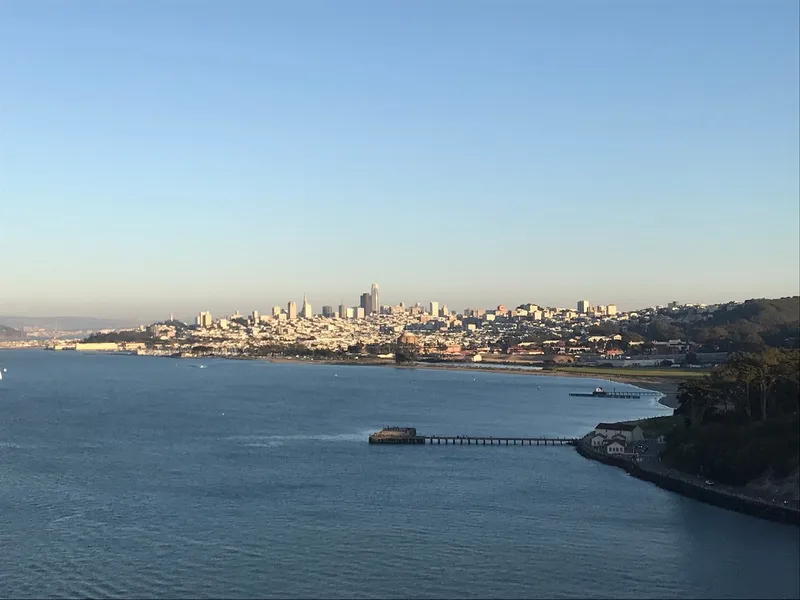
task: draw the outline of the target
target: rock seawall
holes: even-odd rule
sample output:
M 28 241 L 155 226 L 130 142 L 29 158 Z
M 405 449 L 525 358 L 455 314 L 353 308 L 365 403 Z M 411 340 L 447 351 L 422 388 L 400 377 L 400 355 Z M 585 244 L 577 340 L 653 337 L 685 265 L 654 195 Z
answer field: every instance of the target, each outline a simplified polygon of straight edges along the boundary
M 777 522 L 800 525 L 800 512 L 791 508 L 774 505 L 738 496 L 719 490 L 693 484 L 690 482 L 644 468 L 629 459 L 600 453 L 592 450 L 582 443 L 578 443 L 575 448 L 583 457 L 626 470 L 632 476 L 651 482 L 664 489 L 675 492 L 687 497 L 723 508 Z

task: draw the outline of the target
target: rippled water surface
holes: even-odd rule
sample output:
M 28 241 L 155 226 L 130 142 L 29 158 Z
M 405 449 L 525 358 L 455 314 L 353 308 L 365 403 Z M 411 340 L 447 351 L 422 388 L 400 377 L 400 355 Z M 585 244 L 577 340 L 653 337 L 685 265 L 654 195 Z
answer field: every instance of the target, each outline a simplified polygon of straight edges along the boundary
M 685 499 L 628 476 L 622 471 L 583 459 L 568 447 L 369 446 L 366 434 L 387 424 L 412 425 L 427 434 L 581 435 L 599 421 L 663 414 L 655 402 L 568 397 L 568 391 L 590 389 L 603 382 L 505 374 L 223 361 L 197 361 L 34 351 L 0 351 L 0 367 L 7 367 L 0 391 L 0 596 L 165 597 L 464 597 L 487 598 L 558 597 L 798 597 L 799 529 L 752 518 Z

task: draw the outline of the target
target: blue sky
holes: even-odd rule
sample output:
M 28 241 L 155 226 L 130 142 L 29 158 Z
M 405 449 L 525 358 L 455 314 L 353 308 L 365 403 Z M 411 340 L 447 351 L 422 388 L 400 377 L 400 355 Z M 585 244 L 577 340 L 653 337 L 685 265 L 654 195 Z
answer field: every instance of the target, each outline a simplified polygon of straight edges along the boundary
M 454 308 L 533 302 L 570 305 L 580 298 L 631 308 L 670 301 L 703 302 L 797 294 L 800 287 L 799 10 L 796 0 L 630 2 L 448 0 L 272 2 L 8 0 L 0 3 L 0 314 L 91 314 L 128 317 L 260 309 L 308 294 L 314 306 L 353 301 L 376 280 L 386 302 L 438 300 Z

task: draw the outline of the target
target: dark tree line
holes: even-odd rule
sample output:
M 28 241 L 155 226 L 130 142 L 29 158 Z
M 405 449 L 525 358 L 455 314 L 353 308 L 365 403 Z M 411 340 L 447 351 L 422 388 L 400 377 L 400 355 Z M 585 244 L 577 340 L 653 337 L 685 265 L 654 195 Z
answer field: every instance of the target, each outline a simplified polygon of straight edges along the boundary
M 706 377 L 681 383 L 678 393 L 679 408 L 675 412 L 682 420 L 669 437 L 662 458 L 669 464 L 687 472 L 701 474 L 722 482 L 740 485 L 763 476 L 783 478 L 798 470 L 800 395 L 800 350 L 771 348 L 757 353 L 734 352 L 727 363 L 716 368 Z
M 415 345 L 398 343 L 395 348 L 394 354 L 396 363 L 412 363 L 416 361 L 418 357 L 418 351 Z
M 84 339 L 84 342 L 91 343 L 99 343 L 106 342 L 111 343 L 134 342 L 153 342 L 153 337 L 152 333 L 148 331 L 130 330 L 124 330 L 122 331 L 115 331 L 104 333 L 95 333 L 91 334 Z
M 679 408 L 675 413 L 685 415 L 688 425 L 702 425 L 707 415 L 734 414 L 744 422 L 760 421 L 797 414 L 800 409 L 800 386 L 798 373 L 800 369 L 800 350 L 771 348 L 758 353 L 737 352 L 731 355 L 725 364 L 715 368 L 709 375 L 697 380 L 686 381 L 680 384 L 678 394 Z

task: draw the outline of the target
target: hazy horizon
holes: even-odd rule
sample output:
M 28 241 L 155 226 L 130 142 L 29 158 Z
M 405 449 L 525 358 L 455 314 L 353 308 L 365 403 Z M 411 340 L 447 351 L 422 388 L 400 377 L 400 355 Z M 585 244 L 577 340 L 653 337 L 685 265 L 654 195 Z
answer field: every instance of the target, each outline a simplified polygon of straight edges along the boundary
M 709 303 L 800 294 L 800 4 L 792 0 L 723 3 L 615 1 L 546 3 L 457 1 L 380 3 L 366 1 L 271 3 L 257 1 L 170 3 L 64 3 L 0 2 L 0 55 L 14 58 L 3 62 L 3 109 L 0 113 L 0 314 L 95 316 L 143 320 L 208 311 L 218 314 L 282 306 L 307 294 L 313 306 L 351 304 L 376 281 L 384 303 L 438 301 L 455 309 L 527 302 L 573 307 L 578 299 L 633 309 L 672 301 Z

